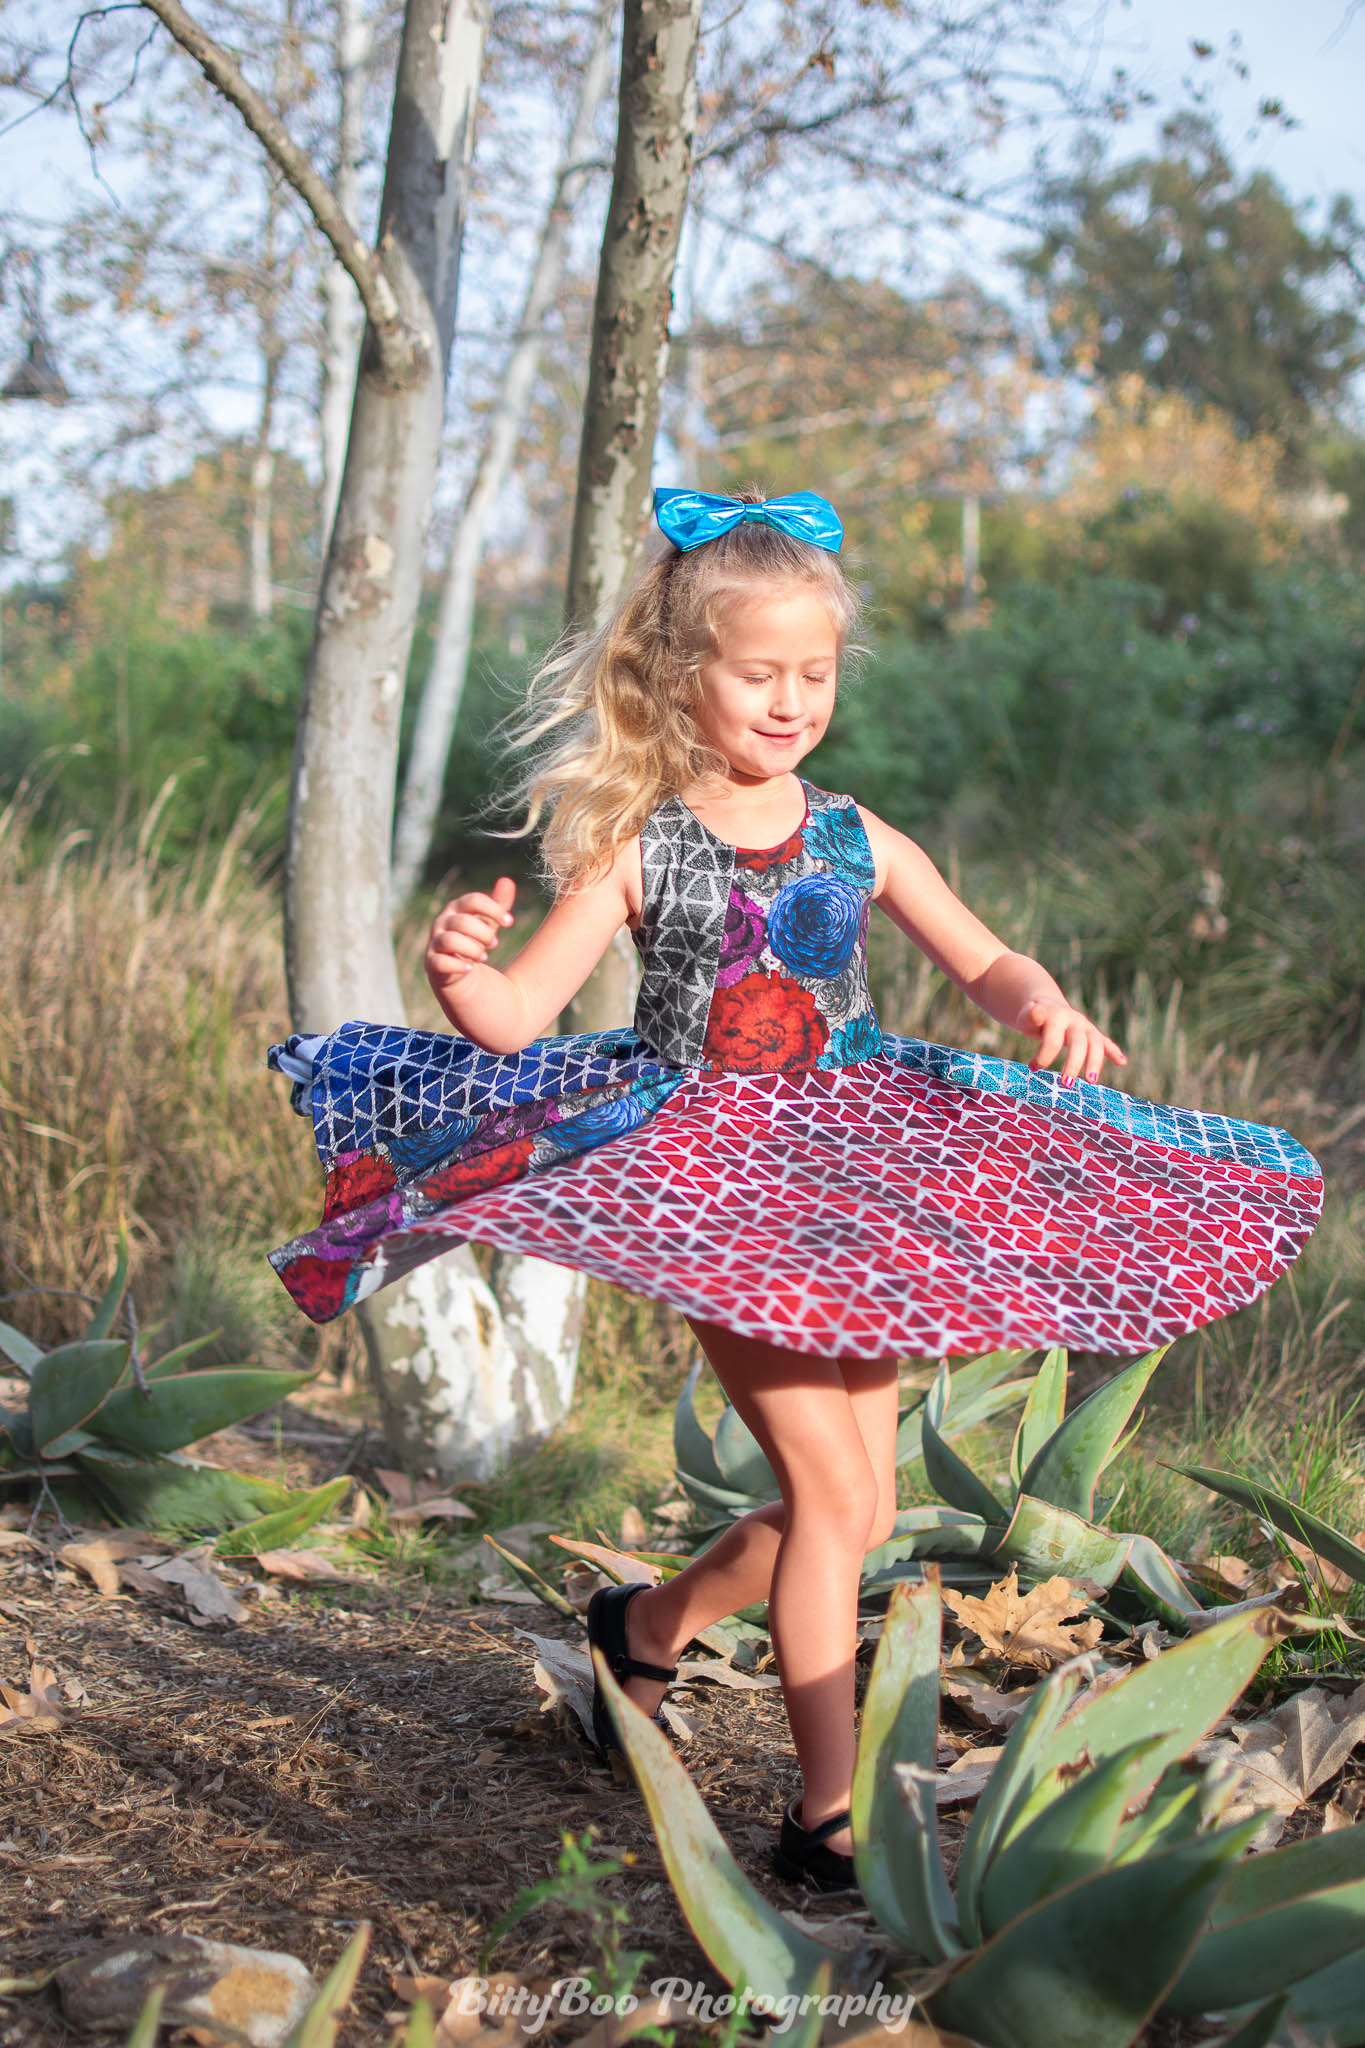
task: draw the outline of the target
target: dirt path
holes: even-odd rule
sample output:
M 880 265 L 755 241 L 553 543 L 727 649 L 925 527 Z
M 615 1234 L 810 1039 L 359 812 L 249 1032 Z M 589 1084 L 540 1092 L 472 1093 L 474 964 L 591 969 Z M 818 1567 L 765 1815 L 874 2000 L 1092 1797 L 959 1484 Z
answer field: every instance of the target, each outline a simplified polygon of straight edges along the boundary
M 15 1976 L 40 1971 L 110 1933 L 175 1930 L 293 1953 L 317 1972 L 332 1963 L 360 1920 L 374 1929 L 346 2043 L 385 2041 L 384 2016 L 398 2008 L 388 1972 L 473 1973 L 486 1931 L 523 1888 L 555 1870 L 560 1831 L 600 1823 L 599 1854 L 632 1852 L 637 1862 L 609 1884 L 631 1907 L 629 1942 L 653 1953 L 648 1976 L 675 1974 L 725 1988 L 694 1943 L 664 1874 L 642 1799 L 632 1785 L 618 1786 L 582 1742 L 566 1707 L 542 1715 L 524 1628 L 582 1643 L 582 1629 L 539 1606 L 463 1603 L 381 1590 L 272 1595 L 231 1628 L 195 1628 L 171 1595 L 104 1598 L 63 1568 L 11 1550 L 0 1557 L 0 1677 L 23 1683 L 34 1655 L 85 1692 L 58 1729 L 0 1741 L 0 1967 Z M 742 1867 L 778 1903 L 829 1918 L 831 1909 L 783 1885 L 767 1867 L 768 1846 L 797 1775 L 779 1695 L 701 1688 L 687 1766 Z M 596 1955 L 583 1919 L 551 1905 L 502 1940 L 491 1966 L 545 1979 L 586 1968 Z M 49 1993 L 0 2005 L 0 2042 L 53 2048 L 72 2039 Z

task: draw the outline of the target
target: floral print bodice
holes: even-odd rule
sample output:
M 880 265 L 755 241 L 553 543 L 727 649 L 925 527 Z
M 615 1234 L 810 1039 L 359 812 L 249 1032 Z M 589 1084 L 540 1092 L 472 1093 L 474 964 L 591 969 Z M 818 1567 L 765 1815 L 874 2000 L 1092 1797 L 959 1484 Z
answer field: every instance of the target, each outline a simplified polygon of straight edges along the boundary
M 665 1059 L 700 1071 L 783 1072 L 848 1066 L 881 1055 L 882 1037 L 866 983 L 866 940 L 875 875 L 872 851 L 854 799 L 818 789 L 801 777 L 807 810 L 799 828 L 779 846 L 762 849 L 736 847 L 714 835 L 676 795 L 657 807 L 641 829 L 643 912 L 633 938 L 644 965 L 633 1029 Z

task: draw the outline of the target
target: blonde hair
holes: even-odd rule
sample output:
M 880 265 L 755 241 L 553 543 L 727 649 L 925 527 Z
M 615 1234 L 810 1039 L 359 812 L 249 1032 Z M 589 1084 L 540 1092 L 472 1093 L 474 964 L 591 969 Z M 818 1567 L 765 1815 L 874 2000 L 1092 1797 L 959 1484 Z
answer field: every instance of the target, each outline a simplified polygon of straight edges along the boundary
M 696 719 L 701 700 L 699 671 L 719 655 L 724 617 L 734 602 L 760 584 L 793 583 L 811 586 L 827 604 L 843 655 L 861 614 L 858 597 L 836 555 L 766 524 L 747 521 L 686 553 L 669 542 L 656 554 L 607 620 L 594 630 L 567 635 L 533 674 L 523 710 L 497 728 L 513 748 L 526 751 L 525 766 L 500 796 L 526 811 L 524 824 L 497 837 L 524 838 L 549 814 L 540 834 L 544 878 L 566 892 L 595 875 L 664 799 L 727 769 L 727 760 L 705 737 Z M 763 503 L 760 493 L 739 493 L 747 503 Z

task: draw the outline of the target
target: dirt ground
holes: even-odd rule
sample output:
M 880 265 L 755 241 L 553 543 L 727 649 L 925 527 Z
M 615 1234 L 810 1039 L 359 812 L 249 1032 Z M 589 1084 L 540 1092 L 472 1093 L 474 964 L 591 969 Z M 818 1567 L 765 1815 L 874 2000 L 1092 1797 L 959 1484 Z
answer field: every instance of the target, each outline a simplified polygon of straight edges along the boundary
M 665 1875 L 641 1795 L 603 1769 L 565 1705 L 543 1714 L 526 1630 L 583 1645 L 583 1627 L 540 1606 L 441 1597 L 422 1583 L 266 1590 L 234 1627 L 194 1627 L 175 1590 L 102 1598 L 84 1578 L 32 1550 L 0 1550 L 0 1679 L 22 1687 L 34 1659 L 55 1668 L 59 1684 L 84 1695 L 55 1728 L 0 1740 L 0 1976 L 36 1975 L 112 1934 L 178 1931 L 294 1954 L 321 1976 L 363 1920 L 374 1933 L 343 2040 L 351 2048 L 388 2040 L 387 2017 L 405 2011 L 389 1983 L 392 1972 L 452 1978 L 475 1972 L 487 1931 L 522 1889 L 555 1871 L 562 1829 L 599 1828 L 593 1854 L 636 1859 L 603 1889 L 630 1903 L 629 1945 L 651 1953 L 644 1981 L 671 1974 L 726 1989 L 693 1940 Z M 683 1703 L 698 1725 L 684 1752 L 687 1766 L 741 1866 L 771 1899 L 850 1941 L 873 1930 L 867 1914 L 784 1883 L 767 1864 L 784 1802 L 799 1784 L 780 1694 L 697 1685 Z M 585 1971 L 599 1956 L 584 1918 L 553 1904 L 540 1909 L 501 1940 L 490 1967 L 538 1980 Z M 52 1991 L 0 2000 L 0 2045 L 48 2048 L 75 2041 Z M 322 1479 L 337 1461 L 316 1453 L 290 1477 Z M 706 2037 L 700 2024 L 682 2023 L 678 2048 Z M 561 2039 L 585 2030 L 582 2018 L 560 2024 Z

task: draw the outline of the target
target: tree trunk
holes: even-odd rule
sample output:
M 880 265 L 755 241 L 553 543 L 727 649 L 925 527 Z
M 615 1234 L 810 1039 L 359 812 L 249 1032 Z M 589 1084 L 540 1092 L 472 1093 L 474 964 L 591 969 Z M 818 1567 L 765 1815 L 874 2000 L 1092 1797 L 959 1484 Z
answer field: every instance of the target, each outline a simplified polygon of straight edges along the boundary
M 469 496 L 460 516 L 445 571 L 430 664 L 411 741 L 395 835 L 391 889 L 396 913 L 406 905 L 419 883 L 430 850 L 470 655 L 477 575 L 488 520 L 508 475 L 539 365 L 544 320 L 555 299 L 564 270 L 573 209 L 588 177 L 595 119 L 607 86 L 616 0 L 602 0 L 583 76 L 578 103 L 555 183 L 514 344 L 506 363 Z
M 363 325 L 362 311 L 352 280 L 339 260 L 330 264 L 324 278 L 324 344 L 320 414 L 322 477 L 320 539 L 324 560 L 330 538 L 340 486 L 355 386 L 357 357 Z M 371 32 L 364 13 L 365 0 L 336 0 L 335 60 L 338 96 L 337 148 L 333 189 L 346 218 L 355 221 L 358 215 L 359 165 L 364 143 L 363 121 L 365 76 L 371 49 Z
M 588 624 L 615 601 L 638 563 L 649 509 L 653 451 L 667 358 L 673 275 L 687 198 L 696 115 L 695 74 L 701 0 L 625 0 L 618 133 L 611 196 L 599 267 L 566 605 L 568 622 Z
M 295 1028 L 326 1031 L 357 1013 L 399 1020 L 403 1013 L 390 931 L 388 884 L 395 766 L 403 686 L 416 616 L 444 411 L 444 391 L 453 331 L 464 207 L 485 22 L 485 0 L 408 0 L 399 60 L 377 247 L 383 272 L 413 343 L 408 374 L 398 379 L 380 361 L 367 326 L 339 500 L 320 593 L 296 745 L 286 868 L 286 961 Z

